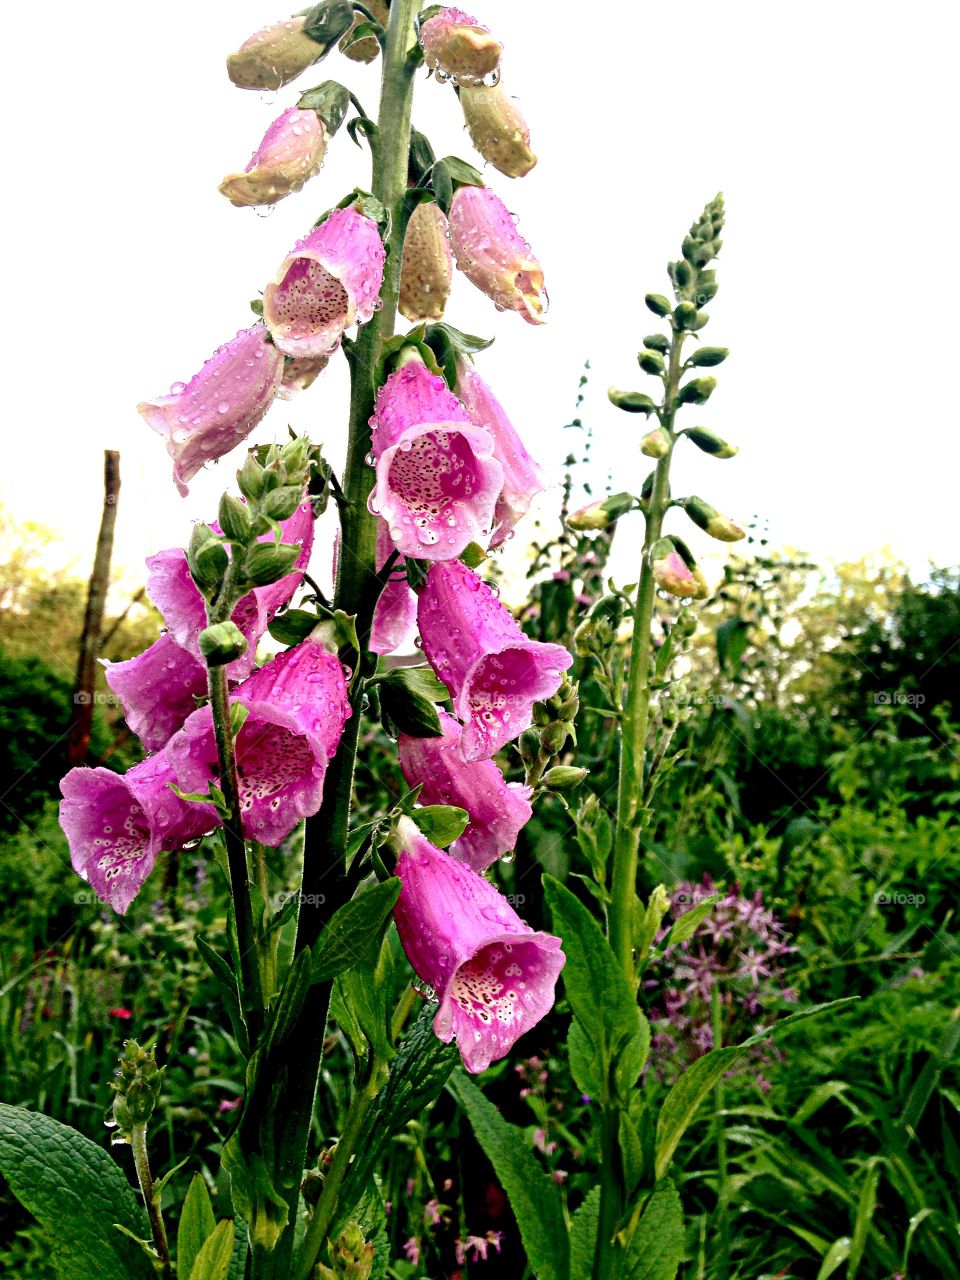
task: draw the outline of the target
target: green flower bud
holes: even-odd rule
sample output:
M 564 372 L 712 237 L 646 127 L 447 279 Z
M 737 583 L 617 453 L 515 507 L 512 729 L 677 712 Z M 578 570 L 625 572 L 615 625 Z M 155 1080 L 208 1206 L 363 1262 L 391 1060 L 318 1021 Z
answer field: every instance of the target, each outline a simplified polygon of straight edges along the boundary
M 712 456 L 723 459 L 731 458 L 739 452 L 738 447 L 727 442 L 707 429 L 701 427 L 687 428 L 682 434 L 686 435 L 698 448 Z
M 661 428 L 656 428 L 643 437 L 641 444 L 641 451 L 646 457 L 659 458 L 666 456 L 670 449 L 670 441 L 665 431 Z
M 350 1222 L 336 1242 L 330 1246 L 331 1267 L 319 1263 L 317 1270 L 322 1280 L 368 1280 L 372 1272 L 375 1250 L 373 1243 L 367 1243 L 359 1226 L 354 1222 Z
M 589 774 L 589 770 L 571 766 L 555 766 L 545 773 L 542 780 L 543 786 L 548 790 L 555 792 L 564 792 L 572 790 L 579 786 Z
M 566 723 L 553 722 L 542 729 L 540 735 L 541 746 L 548 756 L 557 756 L 562 750 L 569 735 L 569 729 Z
M 247 552 L 244 565 L 246 576 L 249 582 L 256 586 L 266 585 L 277 581 L 291 571 L 300 553 L 300 547 L 281 544 L 257 542 Z
M 693 269 L 685 259 L 673 264 L 672 276 L 678 288 L 683 289 L 688 287 L 694 278 L 694 273 Z
M 698 309 L 692 302 L 686 301 L 682 301 L 676 308 L 674 314 L 674 320 L 675 324 L 678 329 L 691 329 L 698 316 Z
M 205 628 L 199 634 L 199 648 L 209 667 L 217 667 L 232 662 L 247 650 L 247 639 L 234 622 L 228 620 Z
M 659 334 L 652 334 L 644 337 L 643 344 L 648 349 L 665 354 L 669 351 L 669 340 L 665 335 Z
M 227 553 L 218 535 L 206 524 L 199 524 L 194 527 L 186 553 L 188 565 L 194 581 L 204 595 L 211 595 L 222 581 L 228 565 Z
M 263 492 L 264 469 L 252 454 L 248 454 L 243 465 L 237 474 L 238 486 L 242 495 L 250 502 L 258 500 Z
M 124 1051 L 119 1061 L 118 1082 L 110 1084 L 115 1094 L 113 1108 L 114 1118 L 119 1128 L 126 1134 L 133 1125 L 146 1123 L 150 1118 L 160 1097 L 163 1070 L 157 1067 L 153 1051 L 143 1051 L 135 1040 L 129 1040 L 124 1043 Z
M 241 544 L 245 544 L 253 538 L 253 523 L 250 511 L 246 505 L 238 499 L 226 493 L 221 498 L 218 515 L 218 521 L 226 537 Z
M 655 411 L 656 406 L 653 400 L 647 395 L 642 393 L 629 391 L 620 391 L 612 387 L 608 391 L 608 398 L 613 405 L 627 412 L 649 414 Z
M 527 729 L 520 737 L 518 744 L 521 757 L 525 765 L 529 766 L 538 759 L 540 747 L 540 740 L 539 733 L 534 729 Z M 538 704 L 534 705 L 534 716 L 536 716 L 536 708 Z
M 266 495 L 261 504 L 261 509 L 264 515 L 274 520 L 280 521 L 288 519 L 297 509 L 303 497 L 303 488 L 287 485 L 279 488 Z
M 696 496 L 683 499 L 680 504 L 695 524 L 716 539 L 726 542 L 740 541 L 746 533 L 704 500 Z
M 647 293 L 644 300 L 647 307 L 655 314 L 662 317 L 670 315 L 672 310 L 669 300 L 663 296 L 657 294 Z
M 635 505 L 635 498 L 626 492 L 609 496 L 601 501 L 595 502 L 568 515 L 566 521 L 568 528 L 577 531 L 605 529 L 627 512 Z
M 643 351 L 638 354 L 638 362 L 642 370 L 647 373 L 653 375 L 660 375 L 664 373 L 665 369 L 665 364 L 663 358 L 659 353 L 652 351 Z
M 729 355 L 729 349 L 718 347 L 702 347 L 692 354 L 689 361 L 690 365 L 696 367 L 711 367 L 721 364 Z
M 712 377 L 695 378 L 681 387 L 677 400 L 678 404 L 703 404 L 708 400 L 716 386 L 716 379 Z

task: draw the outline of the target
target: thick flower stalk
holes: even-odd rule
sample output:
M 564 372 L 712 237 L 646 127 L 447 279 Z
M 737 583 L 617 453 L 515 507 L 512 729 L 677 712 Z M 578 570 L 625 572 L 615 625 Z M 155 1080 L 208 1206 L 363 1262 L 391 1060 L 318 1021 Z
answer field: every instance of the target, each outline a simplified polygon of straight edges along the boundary
M 490 759 L 500 748 L 520 735 L 532 723 L 534 703 L 550 697 L 560 688 L 562 673 L 573 663 L 573 656 L 562 646 L 530 640 L 487 584 L 458 560 L 433 565 L 418 599 L 418 623 L 424 654 L 452 695 L 454 710 L 464 725 L 459 751 L 464 761 Z
M 288 603 L 301 584 L 313 548 L 314 522 L 310 501 L 303 501 L 291 517 L 280 523 L 284 545 L 297 545 L 300 549 L 292 571 L 274 582 L 250 590 L 234 606 L 230 617 L 247 639 L 247 648 L 243 655 L 229 665 L 228 676 L 236 681 L 249 674 L 255 664 L 257 643 L 261 639 L 278 610 Z M 204 600 L 191 575 L 185 552 L 179 548 L 170 548 L 148 558 L 148 595 L 162 615 L 169 632 L 180 646 L 197 661 L 203 661 L 198 637 L 207 625 L 207 613 Z M 268 532 L 256 540 L 262 543 L 273 543 L 274 535 Z
M 505 205 L 489 188 L 464 184 L 454 192 L 449 220 L 451 242 L 457 266 L 473 284 L 490 298 L 498 309 L 517 311 L 527 323 L 538 324 L 545 322 L 548 301 L 544 286 L 544 272 L 526 240 L 522 237 Z
M 175 851 L 193 843 L 220 823 L 216 811 L 211 805 L 182 801 L 171 788 L 177 778 L 164 750 L 119 775 L 104 767 L 72 769 L 61 782 L 60 823 L 67 838 L 73 868 L 89 884 L 99 898 L 121 915 L 126 912 L 162 850 Z
M 537 158 L 531 149 L 529 128 L 514 99 L 506 94 L 501 83 L 492 86 L 482 85 L 461 87 L 459 96 L 464 118 L 472 143 L 481 156 L 503 175 L 514 178 L 525 176 L 536 166 Z
M 303 237 L 284 259 L 274 279 L 264 288 L 263 319 L 278 350 L 294 358 L 327 356 L 339 347 L 345 330 L 355 323 L 369 322 L 379 300 L 385 253 L 376 222 L 350 207 L 333 211 L 326 220 Z
M 243 441 L 261 421 L 277 394 L 283 371 L 283 356 L 269 340 L 266 328 L 259 323 L 239 332 L 234 339 L 220 347 L 188 383 L 174 383 L 169 395 L 138 404 L 138 410 L 150 426 L 166 439 L 167 450 L 174 462 L 174 480 L 182 496 L 188 493 L 187 484 L 207 462 L 219 459 Z
M 319 643 L 309 639 L 270 660 L 237 688 L 230 701 L 246 713 L 235 740 L 240 816 L 244 836 L 270 846 L 278 846 L 300 820 L 317 812 L 321 804 L 326 767 L 334 754 L 350 711 L 344 672 L 339 660 Z M 210 706 L 195 711 L 166 746 L 167 754 L 182 789 L 200 793 L 212 782 L 219 782 L 220 765 Z
M 492 548 L 499 546 L 512 536 L 517 523 L 527 512 L 533 500 L 544 488 L 539 466 L 527 451 L 519 435 L 489 387 L 476 371 L 473 361 L 463 355 L 457 358 L 457 387 L 459 398 L 473 421 L 487 430 L 493 438 L 494 456 L 503 469 L 503 481 L 494 512 L 495 530 L 490 542 Z
M 431 845 L 410 819 L 400 818 L 396 837 L 402 849 L 395 870 L 403 885 L 394 913 L 400 940 L 416 974 L 434 990 L 440 1005 L 433 1026 L 438 1037 L 447 1044 L 455 1039 L 466 1069 L 474 1073 L 485 1070 L 490 1063 L 506 1055 L 518 1038 L 541 1020 L 553 1005 L 556 980 L 566 960 L 558 937 L 534 930 L 524 923 L 499 891 L 475 871 Z
M 519 783 L 507 783 L 499 769 L 491 760 L 465 762 L 460 755 L 462 726 L 445 711 L 439 711 L 442 737 L 418 738 L 400 733 L 398 744 L 400 767 L 409 786 L 421 785 L 419 803 L 426 805 L 451 805 L 464 809 L 470 818 L 466 829 L 451 846 L 448 853 L 480 873 L 514 847 L 520 831 L 533 815 L 530 800 L 532 788 Z
M 324 47 L 305 33 L 306 15 L 298 15 L 288 20 L 272 24 L 249 37 L 227 60 L 227 69 L 230 80 L 239 88 L 275 90 L 294 79 L 322 56 Z
M 419 41 L 426 65 L 442 80 L 451 80 L 460 85 L 470 85 L 482 83 L 484 79 L 496 75 L 499 69 L 502 47 L 486 28 L 461 9 L 445 7 L 421 24 L 419 31 Z
M 442 378 L 432 373 L 416 358 L 392 374 L 380 390 L 372 420 L 372 452 L 376 470 L 376 485 L 369 498 L 369 507 L 386 521 L 396 549 L 403 554 L 433 561 L 457 557 L 473 541 L 486 541 L 493 523 L 496 502 L 503 483 L 503 469 L 493 455 L 493 439 L 488 431 L 476 425 Z
M 404 241 L 398 309 L 412 323 L 442 319 L 451 288 L 453 263 L 447 218 L 435 200 L 418 204 L 408 222 Z
M 327 126 L 315 110 L 292 107 L 284 111 L 270 126 L 243 172 L 227 175 L 220 184 L 219 191 L 236 207 L 271 205 L 303 187 L 306 182 L 318 172 L 323 162 L 328 140 Z

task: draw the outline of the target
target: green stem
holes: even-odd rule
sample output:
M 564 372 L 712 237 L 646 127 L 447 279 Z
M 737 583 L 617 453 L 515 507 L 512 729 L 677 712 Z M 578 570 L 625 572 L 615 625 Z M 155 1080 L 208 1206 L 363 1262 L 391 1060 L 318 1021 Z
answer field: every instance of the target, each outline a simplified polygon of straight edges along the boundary
M 714 1112 L 716 1131 L 717 1161 L 717 1217 L 716 1234 L 718 1242 L 717 1255 L 717 1275 L 724 1278 L 728 1273 L 730 1245 L 728 1212 L 729 1196 L 728 1155 L 725 1119 L 723 1114 L 725 1107 L 725 1086 L 721 1077 L 714 1089 Z M 723 1034 L 723 1009 L 719 984 L 715 984 L 711 994 L 712 1049 L 722 1048 Z
M 422 0 L 395 0 L 391 6 L 383 62 L 377 140 L 373 153 L 372 191 L 388 212 L 392 234 L 385 263 L 380 310 L 364 325 L 351 349 L 351 398 L 347 457 L 338 503 L 341 525 L 341 548 L 334 606 L 356 617 L 362 650 L 350 717 L 327 772 L 322 809 L 305 823 L 301 902 L 320 902 L 322 907 L 300 908 L 296 944 L 298 951 L 315 943 L 328 919 L 352 890 L 345 874 L 345 853 L 358 742 L 362 716 L 363 680 L 375 670 L 375 657 L 368 653 L 366 643 L 381 584 L 376 574 L 376 519 L 366 508 L 373 477 L 364 459 L 369 448 L 369 423 L 376 395 L 376 372 L 383 344 L 394 332 L 402 250 L 402 203 L 407 177 L 416 42 L 413 24 Z M 310 988 L 285 1058 L 284 1108 L 277 1120 L 275 1140 L 276 1182 L 289 1206 L 289 1222 L 272 1254 L 256 1251 L 252 1274 L 259 1280 L 288 1280 L 293 1273 L 293 1239 L 319 1074 L 332 984 L 319 982 Z M 330 1226 L 315 1213 L 311 1225 L 314 1235 Z M 336 1189 L 323 1192 L 329 1202 Z
M 173 1280 L 173 1272 L 170 1261 L 168 1244 L 159 1204 L 155 1198 L 152 1175 L 149 1164 L 146 1141 L 146 1122 L 133 1123 L 131 1130 L 131 1145 L 137 1177 L 146 1207 L 155 1248 L 161 1263 L 160 1274 L 164 1280 Z
M 354 1096 L 329 1169 L 326 1175 L 320 1199 L 311 1217 L 298 1254 L 293 1274 L 296 1280 L 308 1280 L 311 1274 L 337 1213 L 339 1193 L 356 1149 L 367 1114 L 378 1093 L 381 1073 L 376 1070 L 371 1079 Z
M 610 943 L 633 990 L 637 981 L 634 948 L 638 861 L 651 692 L 650 685 L 652 624 L 656 587 L 649 552 L 661 535 L 669 498 L 669 473 L 674 441 L 673 424 L 681 371 L 681 352 L 684 335 L 674 331 L 668 368 L 664 381 L 664 403 L 657 416 L 670 441 L 670 450 L 657 463 L 652 493 L 645 514 L 645 534 L 640 575 L 632 615 L 633 629 L 627 681 L 627 694 L 619 724 L 620 746 L 617 805 L 609 921 Z M 603 1115 L 603 1148 L 598 1232 L 594 1266 L 594 1280 L 616 1280 L 621 1254 L 615 1245 L 614 1233 L 625 1209 L 621 1187 L 617 1108 L 610 1102 Z

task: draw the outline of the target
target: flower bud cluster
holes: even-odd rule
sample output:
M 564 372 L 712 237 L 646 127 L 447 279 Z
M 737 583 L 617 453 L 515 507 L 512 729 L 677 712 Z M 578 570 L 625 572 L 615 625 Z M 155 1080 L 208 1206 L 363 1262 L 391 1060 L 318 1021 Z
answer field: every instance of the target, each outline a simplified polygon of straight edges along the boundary
M 119 1061 L 118 1080 L 109 1084 L 114 1093 L 113 1114 L 121 1138 L 128 1142 L 133 1126 L 146 1123 L 151 1117 L 159 1099 L 163 1072 L 156 1064 L 153 1050 L 143 1050 L 134 1039 L 125 1041 L 123 1054 Z

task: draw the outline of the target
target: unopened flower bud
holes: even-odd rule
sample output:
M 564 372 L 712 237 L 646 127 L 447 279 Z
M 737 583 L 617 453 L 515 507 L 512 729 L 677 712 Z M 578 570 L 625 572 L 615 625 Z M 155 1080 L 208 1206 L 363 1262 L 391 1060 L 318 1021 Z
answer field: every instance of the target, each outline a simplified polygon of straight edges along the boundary
M 285 485 L 269 493 L 262 501 L 261 508 L 264 515 L 273 520 L 282 521 L 290 518 L 297 509 L 303 499 L 303 485 Z
M 663 374 L 665 370 L 665 366 L 663 358 L 659 353 L 654 351 L 645 350 L 638 353 L 638 363 L 643 371 L 654 376 Z
M 208 594 L 219 585 L 227 568 L 228 560 L 227 553 L 219 537 L 208 525 L 199 524 L 194 527 L 186 553 L 189 569 L 195 583 L 204 594 Z
M 351 1222 L 330 1249 L 331 1266 L 319 1264 L 317 1270 L 322 1280 L 369 1280 L 372 1271 L 375 1254 L 375 1245 L 365 1241 L 362 1231 L 356 1223 Z
M 643 437 L 641 444 L 641 451 L 646 457 L 659 458 L 666 456 L 670 449 L 670 443 L 666 433 L 662 428 L 656 428 Z
M 229 620 L 205 628 L 200 633 L 198 639 L 200 651 L 208 666 L 212 668 L 225 665 L 239 658 L 246 652 L 247 646 L 246 638 L 235 623 Z
M 729 349 L 718 347 L 702 347 L 692 354 L 689 361 L 690 365 L 696 367 L 712 367 L 720 364 L 729 356 Z
M 249 501 L 255 501 L 260 497 L 263 491 L 263 483 L 264 469 L 251 452 L 246 458 L 241 468 L 237 474 L 238 487 L 245 498 Z
M 528 766 L 532 764 L 538 759 L 540 748 L 540 737 L 538 731 L 532 728 L 527 730 L 520 736 L 518 744 L 522 761 Z M 536 718 L 536 709 L 538 704 L 534 704 L 534 718 Z
M 608 398 L 613 405 L 627 412 L 636 413 L 642 413 L 649 416 L 656 408 L 654 401 L 647 394 L 631 391 L 621 391 L 611 387 L 608 391 Z
M 483 158 L 501 173 L 512 178 L 525 176 L 536 164 L 538 159 L 531 150 L 529 129 L 514 100 L 506 95 L 500 83 L 493 86 L 478 85 L 461 87 L 460 101 L 468 131 L 473 145 Z
M 645 304 L 654 314 L 663 317 L 671 314 L 672 309 L 669 300 L 662 295 L 650 293 L 645 295 Z
M 707 429 L 700 427 L 686 429 L 683 433 L 701 450 L 715 457 L 722 459 L 727 459 L 736 455 L 739 451 L 738 447 L 731 444 Z
M 460 86 L 468 86 L 482 83 L 485 77 L 492 76 L 499 70 L 502 47 L 487 29 L 463 11 L 444 7 L 420 25 L 419 38 L 426 65 L 442 80 L 451 79 Z
M 238 51 L 227 57 L 228 76 L 236 86 L 245 89 L 277 89 L 295 78 L 322 56 L 324 48 L 305 33 L 307 15 L 300 15 L 264 28 L 245 41 Z
M 588 505 L 568 515 L 566 521 L 568 527 L 576 531 L 605 529 L 633 507 L 635 503 L 633 495 L 624 492 L 606 497 L 602 500 Z
M 225 536 L 231 540 L 245 544 L 251 540 L 253 535 L 253 522 L 249 508 L 241 501 L 229 494 L 223 494 L 218 511 L 218 522 Z
M 557 756 L 562 750 L 569 735 L 569 728 L 566 723 L 554 722 L 542 728 L 540 735 L 541 746 L 548 756 Z
M 643 342 L 644 347 L 662 354 L 666 354 L 669 349 L 669 340 L 665 335 L 659 334 L 652 334 L 644 337 Z
M 295 107 L 287 110 L 270 126 L 243 173 L 228 174 L 218 189 L 236 207 L 268 206 L 301 189 L 307 181 L 320 170 L 326 149 L 328 129 L 315 110 L 305 110 Z
M 692 328 L 698 317 L 698 309 L 692 302 L 686 301 L 682 301 L 676 308 L 674 312 L 674 321 L 678 329 L 687 329 Z
M 408 221 L 404 241 L 398 304 L 401 314 L 414 323 L 442 318 L 451 287 L 453 262 L 447 218 L 435 200 L 417 205 Z
M 160 1097 L 162 1071 L 157 1067 L 153 1051 L 143 1051 L 135 1040 L 127 1040 L 124 1045 L 124 1051 L 119 1061 L 118 1082 L 110 1084 L 115 1094 L 113 1108 L 114 1118 L 119 1128 L 126 1133 L 134 1124 L 145 1124 L 150 1118 Z
M 658 586 L 669 594 L 679 598 L 693 599 L 701 595 L 705 585 L 702 575 L 696 566 L 689 566 L 672 538 L 666 537 L 658 540 L 651 549 L 650 554 L 651 567 Z
M 740 541 L 746 533 L 733 523 L 729 518 L 722 515 L 708 503 L 699 497 L 693 496 L 683 500 L 681 504 L 692 521 L 711 536 L 721 541 L 728 542 Z
M 545 773 L 542 780 L 543 786 L 548 790 L 555 792 L 566 792 L 574 789 L 580 785 L 589 774 L 589 770 L 572 766 L 555 766 Z
M 693 380 L 683 385 L 680 389 L 677 399 L 678 404 L 704 404 L 709 398 L 716 386 L 716 379 L 712 377 L 701 377 Z
M 247 554 L 244 567 L 247 579 L 252 585 L 259 586 L 266 585 L 277 581 L 292 570 L 300 552 L 299 547 L 267 542 L 254 544 Z

